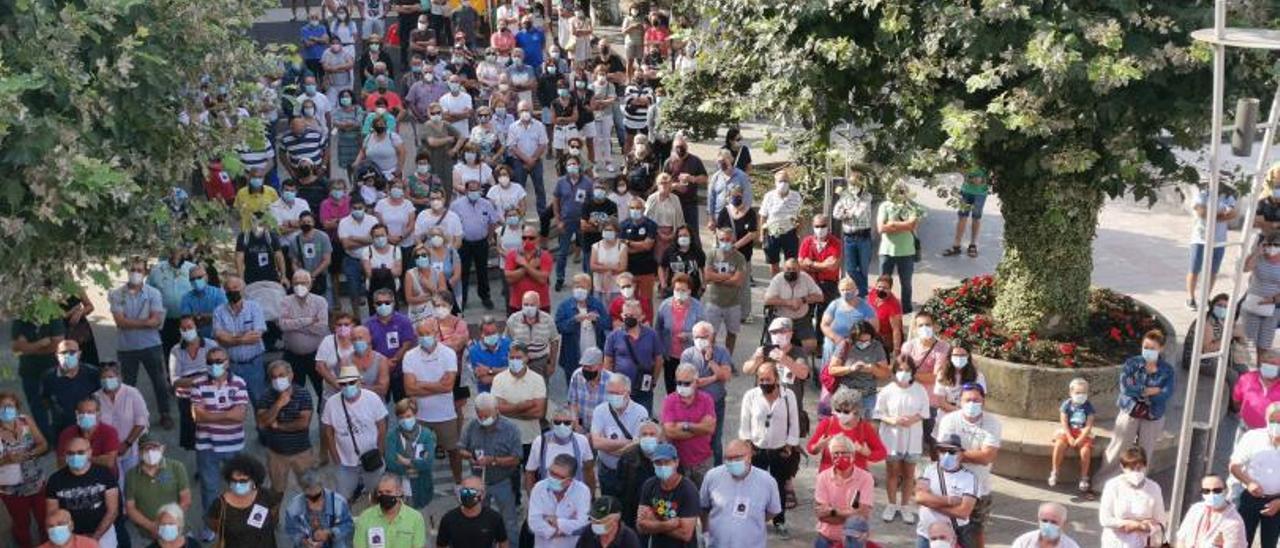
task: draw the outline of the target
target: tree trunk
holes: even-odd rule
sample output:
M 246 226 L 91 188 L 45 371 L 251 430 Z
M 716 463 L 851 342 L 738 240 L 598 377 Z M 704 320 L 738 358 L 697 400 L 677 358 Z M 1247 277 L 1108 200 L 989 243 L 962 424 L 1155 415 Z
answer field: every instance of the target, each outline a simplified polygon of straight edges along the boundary
M 1016 332 L 1035 332 L 1041 335 L 1079 334 L 1086 326 L 1088 318 L 1088 299 L 1092 268 L 1092 241 L 1096 233 L 1098 215 L 1104 196 L 1084 183 L 1031 181 L 1011 181 L 1007 179 L 997 182 L 1004 222 L 1004 255 L 997 268 L 997 300 L 993 312 L 997 323 Z

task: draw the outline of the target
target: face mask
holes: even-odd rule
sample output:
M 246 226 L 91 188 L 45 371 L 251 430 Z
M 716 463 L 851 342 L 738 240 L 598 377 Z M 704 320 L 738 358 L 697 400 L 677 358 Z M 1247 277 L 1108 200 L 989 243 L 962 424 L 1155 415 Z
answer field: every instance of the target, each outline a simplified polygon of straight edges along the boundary
M 343 394 L 345 398 L 350 399 L 355 399 L 360 393 L 360 387 L 358 384 L 354 384 L 343 387 Z
M 568 89 L 560 89 L 556 91 L 560 98 L 568 98 L 570 93 Z M 548 72 L 550 74 L 554 74 L 554 69 L 549 69 Z
M 508 359 L 508 369 L 514 374 L 518 374 L 524 370 L 524 363 L 522 359 L 515 358 L 517 359 Z
M 277 377 L 272 380 L 272 385 L 274 389 L 278 392 L 283 392 L 289 389 L 291 385 L 290 379 L 286 377 Z
M 492 416 L 482 418 L 478 417 L 477 419 L 481 425 L 486 427 L 491 426 L 496 422 L 496 415 Z
M 589 370 L 584 368 L 582 371 L 582 375 L 585 380 L 589 381 L 593 381 L 597 378 L 599 374 L 599 370 Z
M 1227 313 L 1227 307 L 1223 306 L 1214 306 L 1212 310 L 1213 316 L 1220 320 L 1224 319 Z
M 607 230 L 602 232 L 602 236 L 604 240 L 611 242 L 615 240 L 617 235 L 616 231 Z
M 405 431 L 411 431 L 415 428 L 416 424 L 416 419 L 413 417 L 408 417 L 399 419 L 399 424 L 401 429 Z
M 678 395 L 684 398 L 690 397 L 694 395 L 695 389 L 691 384 L 687 386 L 677 386 L 677 391 Z
M 113 392 L 119 389 L 120 383 L 120 379 L 115 377 L 102 378 L 102 386 L 105 391 L 109 392 Z
M 203 291 L 207 286 L 207 280 L 203 278 L 196 278 L 192 283 L 195 290 L 199 291 Z
M 433 311 L 434 316 L 438 319 L 443 319 L 448 317 L 452 315 L 452 311 L 451 307 L 445 306 L 436 306 Z
M 643 216 L 643 210 L 637 209 L 630 209 L 629 214 L 630 218 L 634 220 L 640 220 Z
M 315 109 L 313 108 L 307 107 L 309 108 L 304 108 L 303 112 L 305 117 L 314 117 L 315 115 Z
M 859 350 L 864 350 L 870 347 L 872 341 L 858 341 L 855 345 Z
M 954 470 L 958 468 L 960 464 L 960 458 L 959 453 L 940 453 L 939 462 L 944 470 Z
M 853 468 L 855 464 L 854 459 L 850 456 L 842 456 L 834 459 L 833 465 L 836 470 L 840 472 L 846 472 Z
M 492 347 L 497 345 L 499 341 L 499 336 L 495 334 L 491 335 L 487 335 L 483 336 L 482 340 L 484 345 Z
M 565 439 L 569 437 L 572 433 L 572 429 L 569 425 L 555 424 L 552 428 L 553 435 L 560 439 Z
M 443 119 L 442 115 L 440 114 L 431 114 L 429 117 L 430 121 L 435 122 L 437 123 L 442 121 Z
M 744 197 L 736 195 L 730 199 L 730 203 L 735 207 L 741 207 L 744 202 Z
M 619 394 L 611 394 L 606 394 L 606 399 L 610 406 L 615 410 L 621 410 L 625 407 L 626 403 L 625 395 Z
M 399 498 L 393 495 L 383 494 L 379 494 L 375 497 L 380 508 L 385 512 L 390 510 L 398 504 Z
M 388 242 L 388 238 L 385 236 L 377 236 L 373 239 L 375 246 L 382 248 L 386 246 Z
M 814 236 L 821 240 L 826 238 L 829 233 L 829 228 L 823 227 L 819 228 L 814 228 Z
M 1274 379 L 1278 376 L 1280 376 L 1280 365 L 1274 364 L 1264 363 L 1259 366 L 1260 375 L 1264 378 L 1269 379 Z
M 481 196 L 481 192 L 477 190 L 467 191 L 467 197 L 471 202 L 475 202 L 479 200 Z
M 7 423 L 11 423 L 15 421 L 17 417 L 17 411 L 15 407 L 11 406 L 6 406 L 0 409 L 0 420 Z
M 163 457 L 163 453 L 159 450 L 153 450 L 155 449 L 143 452 L 142 459 L 148 466 L 155 466 L 159 464 Z
M 691 242 L 691 238 L 688 236 L 677 236 L 677 242 L 680 247 L 688 247 Z
M 663 466 L 655 465 L 654 468 L 655 475 L 659 480 L 664 482 L 674 475 L 676 467 L 673 465 L 667 465 Z
M 358 222 L 362 221 L 366 213 L 362 210 L 352 210 L 351 215 L 354 220 Z
M 948 541 L 944 540 L 934 540 L 929 542 L 929 548 L 952 548 L 952 544 Z
M 607 196 L 607 192 L 603 189 L 596 188 L 598 189 L 593 189 L 593 198 L 597 201 L 603 201 Z
M 522 306 L 522 311 L 526 317 L 531 318 L 535 317 L 540 309 L 537 306 L 529 305 Z
M 694 338 L 694 347 L 700 351 L 704 351 L 711 346 L 711 340 L 706 338 L 696 337 L 698 338 Z
M 771 394 L 777 389 L 777 384 L 771 383 L 763 383 L 758 385 L 760 389 L 763 394 Z
M 308 286 L 302 284 L 298 284 L 293 287 L 295 296 L 300 297 L 304 297 L 309 294 L 309 290 Z
M 638 319 L 634 317 L 624 317 L 623 321 L 624 325 L 627 329 L 635 328 L 638 324 Z
M 510 216 L 506 218 L 506 224 L 511 227 L 517 226 L 520 222 L 520 217 L 516 216 Z
M 580 166 L 575 164 L 571 164 L 566 167 L 566 172 L 570 175 L 578 175 L 580 172 Z
M 732 250 L 733 246 L 732 242 L 722 241 L 718 243 L 718 249 L 722 252 L 726 253 Z M 787 272 L 789 273 L 784 273 L 784 277 L 789 281 L 794 281 L 798 274 L 794 272 Z
M 1154 349 L 1143 348 L 1141 352 L 1142 357 L 1145 362 L 1152 363 L 1157 361 L 1159 357 L 1159 351 Z
M 249 481 L 233 481 L 231 484 L 231 488 L 234 493 L 241 496 L 247 495 L 252 490 L 252 483 Z
M 160 524 L 157 531 L 159 536 L 162 541 L 169 542 L 175 541 L 178 538 L 180 530 L 176 524 Z
M 444 209 L 444 201 L 441 199 L 432 199 L 430 202 L 431 208 L 438 211 Z
M 357 355 L 364 355 L 368 351 L 369 347 L 369 342 L 364 340 L 356 340 L 352 342 L 353 350 Z
M 642 436 L 639 440 L 639 445 L 642 451 L 647 454 L 651 454 L 658 444 L 658 440 L 656 437 L 648 436 Z
M 63 545 L 68 543 L 72 537 L 72 533 L 70 527 L 65 525 L 60 525 L 49 528 L 48 535 L 51 542 L 56 545 Z
M 389 193 L 390 197 L 394 199 L 399 199 L 403 198 L 404 194 L 404 189 L 396 187 L 398 188 L 392 188 Z
M 954 355 L 950 357 L 951 364 L 958 369 L 964 369 L 968 364 L 969 360 L 969 356 L 958 356 Z
M 77 425 L 84 430 L 91 430 L 97 425 L 97 416 L 94 414 L 81 414 L 77 416 Z
M 376 311 L 379 316 L 386 317 L 391 315 L 393 311 L 393 305 L 388 303 L 378 304 L 376 307 Z
M 1044 521 L 1039 522 L 1039 529 L 1041 537 L 1048 540 L 1057 540 L 1061 533 L 1060 527 L 1055 523 Z
M 917 327 L 917 333 L 919 338 L 926 340 L 934 338 L 934 330 L 932 326 L 925 325 Z
M 622 295 L 628 299 L 634 298 L 633 297 L 635 289 L 634 287 L 625 287 L 620 290 Z
M 476 155 L 473 151 L 464 153 L 464 158 L 467 163 L 473 163 L 476 159 Z
M 344 96 L 339 99 L 340 105 L 344 107 L 351 106 L 352 102 L 352 98 Z
M 436 338 L 432 335 L 423 335 L 418 338 L 419 345 L 422 349 L 430 351 L 436 344 Z
M 1268 423 L 1267 428 L 1268 433 L 1272 438 L 1280 437 L 1280 423 Z
M 564 491 L 568 482 L 564 480 L 552 477 L 548 477 L 546 480 L 548 489 L 554 492 L 559 492 Z
M 424 256 L 415 257 L 415 266 L 419 268 L 425 269 L 430 266 L 430 261 L 429 257 Z
M 588 296 L 588 290 L 584 288 L 574 288 L 572 292 L 575 300 L 581 301 L 585 300 Z
M 223 377 L 226 371 L 226 367 L 225 363 L 220 362 L 218 363 L 209 364 L 209 368 L 210 374 L 213 378 L 219 378 Z
M 138 286 L 142 284 L 144 280 L 144 275 L 139 272 L 133 271 L 128 273 L 128 281 L 130 285 Z
M 877 289 L 876 291 L 876 295 L 878 299 L 884 299 L 888 297 L 889 293 L 887 290 L 881 289 Z
M 379 134 L 383 134 L 387 132 L 387 127 L 382 125 L 378 125 L 373 127 L 374 131 Z M 377 113 L 380 115 L 384 114 L 386 109 L 379 108 L 379 110 L 385 111 Z
M 1134 487 L 1141 485 L 1145 480 L 1145 470 L 1126 470 L 1122 474 L 1127 482 Z
M 530 111 L 519 111 L 519 117 L 522 122 L 527 122 L 531 121 L 532 116 Z
M 739 460 L 733 461 L 725 461 L 724 464 L 728 472 L 733 476 L 737 477 L 745 475 L 747 471 L 747 465 L 745 461 Z
M 852 422 L 855 416 L 853 413 L 847 413 L 835 412 L 834 415 L 840 423 L 844 424 L 848 424 Z
M 895 373 L 895 377 L 896 381 L 902 384 L 908 384 L 911 380 L 912 376 L 910 371 L 904 371 L 900 370 Z
M 481 499 L 477 490 L 469 488 L 461 488 L 458 495 L 460 504 L 464 507 L 471 508 L 478 504 Z
M 775 184 L 775 188 L 779 194 L 783 194 L 787 193 L 790 185 L 786 182 L 779 182 Z
M 263 186 L 263 178 L 249 178 L 249 185 L 251 188 L 258 189 Z
M 1212 508 L 1222 508 L 1226 503 L 1226 498 L 1225 493 L 1207 493 L 1201 496 L 1205 503 Z
M 592 523 L 591 528 L 592 532 L 598 537 L 606 535 L 609 530 L 607 524 L 597 523 Z
M 1077 394 L 1072 394 L 1070 398 L 1071 398 L 1072 403 L 1078 406 L 1084 404 L 1088 399 L 1088 394 L 1082 393 Z
M 972 401 L 961 404 L 962 410 L 965 416 L 971 418 L 976 418 L 982 414 L 983 406 L 981 402 Z
M 790 343 L 790 335 L 785 333 L 771 333 L 770 336 L 771 343 L 776 346 L 782 346 L 786 345 Z

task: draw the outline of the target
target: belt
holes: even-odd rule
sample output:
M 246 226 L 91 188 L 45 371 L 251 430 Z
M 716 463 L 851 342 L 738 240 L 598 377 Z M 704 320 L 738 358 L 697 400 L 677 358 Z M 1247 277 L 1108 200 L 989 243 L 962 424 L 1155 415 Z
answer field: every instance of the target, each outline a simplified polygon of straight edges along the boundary
M 871 229 L 867 228 L 868 229 L 860 229 L 849 231 L 844 231 L 844 235 L 847 237 L 858 238 L 870 238 L 871 234 Z

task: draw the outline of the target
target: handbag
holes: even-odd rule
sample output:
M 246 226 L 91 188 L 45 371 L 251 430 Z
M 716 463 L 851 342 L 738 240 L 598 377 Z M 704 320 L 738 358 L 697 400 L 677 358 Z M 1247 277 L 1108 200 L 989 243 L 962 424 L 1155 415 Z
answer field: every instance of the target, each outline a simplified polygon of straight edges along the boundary
M 1146 420 L 1153 420 L 1150 409 L 1150 407 L 1146 402 L 1138 400 L 1140 401 L 1135 401 L 1134 405 L 1129 412 L 1129 414 L 1132 418 Z
M 346 401 L 344 397 L 340 397 L 341 402 L 344 415 L 348 428 L 348 433 L 351 438 L 354 450 L 359 456 L 359 462 L 362 469 L 367 472 L 373 472 L 379 470 L 383 465 L 383 458 L 380 450 L 375 447 L 365 452 L 361 452 L 354 434 L 353 426 L 348 411 Z
M 1274 314 L 1276 307 L 1275 303 L 1262 303 L 1263 297 L 1252 293 L 1248 293 L 1243 300 L 1242 307 L 1245 311 L 1258 316 L 1269 317 Z

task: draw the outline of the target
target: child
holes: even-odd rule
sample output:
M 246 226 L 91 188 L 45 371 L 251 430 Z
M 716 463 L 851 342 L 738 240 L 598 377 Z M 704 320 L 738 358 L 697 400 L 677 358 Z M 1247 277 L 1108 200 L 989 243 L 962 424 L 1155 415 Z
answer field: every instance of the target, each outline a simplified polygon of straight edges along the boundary
M 1063 401 L 1060 407 L 1060 420 L 1061 428 L 1056 432 L 1053 444 L 1052 467 L 1048 480 L 1048 486 L 1056 486 L 1059 468 L 1067 450 L 1074 449 L 1078 451 L 1080 460 L 1080 479 L 1078 487 L 1081 493 L 1087 495 L 1090 491 L 1090 467 L 1092 454 L 1093 434 L 1092 430 L 1095 419 L 1095 409 L 1088 400 L 1089 392 L 1089 383 L 1085 378 L 1077 377 L 1069 383 L 1070 397 Z

